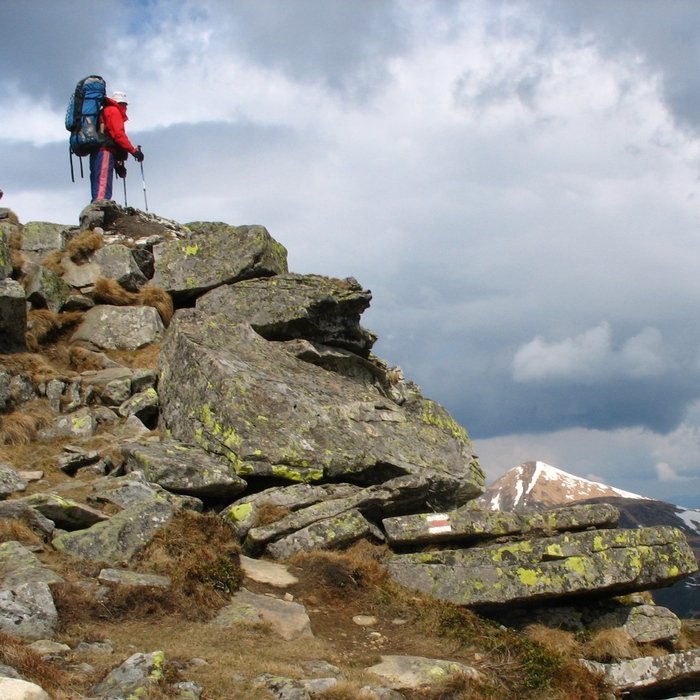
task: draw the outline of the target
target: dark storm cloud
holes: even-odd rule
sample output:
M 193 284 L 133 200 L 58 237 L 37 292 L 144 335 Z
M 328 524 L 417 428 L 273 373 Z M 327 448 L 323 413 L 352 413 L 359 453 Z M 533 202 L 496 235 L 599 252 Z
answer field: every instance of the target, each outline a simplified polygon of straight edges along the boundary
M 19 2 L 4 2 L 0 4 L 0 24 L 3 28 L 3 37 L 0 43 L 0 63 L 2 70 L 0 77 L 0 96 L 5 101 L 16 92 L 33 95 L 33 99 L 48 98 L 54 107 L 64 105 L 74 84 L 86 74 L 104 70 L 111 43 L 124 31 L 131 3 L 84 0 L 73 0 L 69 3 L 37 0 L 23 0 Z
M 256 64 L 279 70 L 295 80 L 321 83 L 350 97 L 361 97 L 376 88 L 386 78 L 386 60 L 391 56 L 405 51 L 409 34 L 403 31 L 401 7 L 390 0 L 360 0 L 354 3 L 343 0 L 296 0 L 289 2 L 274 0 L 239 0 L 236 4 L 211 0 L 208 5 L 212 11 L 229 17 L 230 38 L 239 50 L 248 55 Z
M 697 68 L 700 64 L 700 43 L 697 38 L 700 25 L 700 4 L 695 0 L 672 0 L 668 2 L 655 2 L 647 0 L 589 0 L 585 2 L 565 2 L 550 0 L 546 5 L 533 2 L 532 7 L 573 33 L 585 32 L 595 38 L 595 43 L 612 53 L 635 52 L 647 64 L 650 71 L 659 73 L 667 101 L 677 118 L 687 126 L 700 130 L 700 72 Z

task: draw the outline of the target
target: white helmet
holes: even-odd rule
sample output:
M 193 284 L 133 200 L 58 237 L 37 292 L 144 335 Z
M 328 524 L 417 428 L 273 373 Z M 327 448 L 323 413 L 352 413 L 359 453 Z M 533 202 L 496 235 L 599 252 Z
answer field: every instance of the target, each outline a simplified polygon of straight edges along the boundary
M 116 91 L 111 95 L 111 99 L 118 103 L 122 103 L 127 104 L 127 96 L 125 92 L 121 91 Z

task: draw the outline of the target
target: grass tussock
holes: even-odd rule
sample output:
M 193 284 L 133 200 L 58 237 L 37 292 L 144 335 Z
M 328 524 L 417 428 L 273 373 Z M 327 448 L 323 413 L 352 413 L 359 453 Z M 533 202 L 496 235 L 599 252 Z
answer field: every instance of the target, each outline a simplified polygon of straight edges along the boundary
M 638 646 L 634 640 L 627 631 L 621 628 L 610 628 L 597 631 L 583 646 L 582 651 L 584 658 L 605 662 L 636 658 L 640 654 Z
M 41 265 L 50 270 L 59 276 L 63 275 L 66 272 L 62 262 L 63 256 L 62 251 L 54 251 L 45 256 L 41 261 Z
M 174 308 L 171 296 L 163 289 L 150 285 L 145 285 L 137 292 L 130 292 L 113 279 L 99 278 L 94 285 L 93 298 L 97 303 L 121 306 L 152 306 L 158 311 L 164 326 L 168 326 L 174 312 Z
M 53 413 L 44 400 L 38 399 L 24 404 L 21 410 L 16 410 L 0 417 L 0 444 L 13 446 L 20 445 L 28 445 L 36 439 L 38 431 L 50 423 Z
M 43 346 L 56 341 L 67 331 L 71 329 L 83 319 L 84 313 L 79 311 L 57 313 L 46 309 L 38 309 L 28 312 L 26 339 L 28 348 L 33 352 L 39 352 Z
M 580 650 L 580 646 L 576 637 L 573 633 L 561 629 L 551 628 L 541 624 L 533 624 L 526 627 L 522 632 L 531 640 L 538 643 L 545 649 L 551 653 L 557 653 L 564 656 L 574 656 L 578 654 Z
M 338 600 L 346 603 L 348 598 L 374 592 L 381 586 L 388 583 L 388 575 L 382 561 L 387 555 L 386 550 L 363 540 L 344 551 L 319 551 L 297 554 L 290 560 L 293 564 L 303 567 L 308 580 L 319 597 L 329 601 Z
M 106 350 L 105 353 L 109 358 L 121 365 L 134 369 L 156 369 L 160 352 L 160 344 L 151 344 L 135 350 Z
M 98 371 L 106 368 L 106 356 L 102 353 L 96 352 L 77 345 L 71 345 L 68 349 L 68 361 L 72 369 L 77 372 L 92 371 Z
M 0 521 L 0 543 L 15 541 L 30 547 L 42 545 L 42 538 L 36 533 L 31 528 L 27 523 L 19 519 L 11 518 L 2 518 Z
M 66 246 L 66 252 L 74 263 L 79 265 L 89 261 L 92 254 L 104 246 L 104 241 L 102 235 L 91 230 L 85 230 L 73 237 Z
M 48 361 L 44 355 L 37 353 L 15 353 L 6 355 L 0 354 L 0 368 L 9 373 L 15 375 L 23 374 L 31 378 L 32 383 L 40 383 L 58 377 L 59 373 L 53 365 Z

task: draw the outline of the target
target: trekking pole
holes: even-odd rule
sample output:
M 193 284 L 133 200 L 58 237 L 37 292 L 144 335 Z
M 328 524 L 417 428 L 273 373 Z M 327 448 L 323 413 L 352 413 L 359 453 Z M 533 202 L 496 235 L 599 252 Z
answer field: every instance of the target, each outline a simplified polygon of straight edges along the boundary
M 124 196 L 124 204 L 125 208 L 128 206 L 127 201 L 127 195 L 126 178 L 123 178 Z
M 140 164 L 142 179 L 143 192 L 144 194 L 145 211 L 148 212 L 147 195 L 146 190 L 146 186 L 144 172 L 143 163 L 141 160 Z M 141 147 L 142 146 L 138 145 L 137 147 L 140 151 Z

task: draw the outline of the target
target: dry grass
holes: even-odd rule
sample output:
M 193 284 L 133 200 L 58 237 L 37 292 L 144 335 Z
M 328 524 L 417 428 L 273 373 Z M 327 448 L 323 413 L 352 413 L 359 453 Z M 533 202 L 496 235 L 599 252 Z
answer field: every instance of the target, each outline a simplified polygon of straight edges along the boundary
M 256 512 L 255 526 L 259 527 L 274 523 L 280 520 L 292 512 L 288 507 L 277 505 L 269 501 L 265 501 L 257 507 Z
M 106 350 L 105 353 L 109 358 L 123 366 L 134 369 L 138 368 L 145 369 L 156 369 L 160 352 L 160 344 L 152 344 L 135 350 Z
M 27 318 L 27 326 L 26 339 L 28 348 L 33 352 L 38 352 L 45 344 L 57 342 L 62 334 L 71 329 L 83 319 L 84 313 L 79 311 L 56 313 L 47 309 L 37 309 L 29 312 Z
M 174 312 L 174 308 L 171 296 L 163 289 L 149 285 L 145 285 L 137 292 L 131 292 L 122 287 L 115 279 L 99 278 L 95 284 L 93 295 L 94 300 L 98 303 L 122 306 L 152 306 L 158 311 L 164 326 L 168 326 Z
M 41 265 L 60 276 L 65 273 L 65 269 L 62 264 L 63 252 L 61 251 L 53 251 L 41 260 Z
M 81 232 L 71 239 L 66 246 L 66 252 L 74 263 L 79 265 L 88 261 L 93 253 L 104 246 L 104 241 L 102 235 L 92 231 L 86 230 Z
M 21 520 L 15 519 L 2 518 L 0 521 L 0 543 L 14 541 L 19 542 L 27 546 L 38 546 L 42 544 L 42 538 L 30 528 L 28 524 Z
M 582 651 L 584 658 L 605 662 L 634 658 L 639 656 L 639 648 L 634 640 L 627 631 L 621 628 L 610 628 L 597 631 L 583 646 Z
M 24 374 L 28 376 L 34 384 L 45 382 L 60 376 L 60 372 L 47 359 L 44 355 L 36 353 L 16 353 L 7 355 L 0 354 L 0 368 L 11 374 Z
M 9 445 L 28 445 L 36 439 L 38 431 L 49 423 L 53 415 L 45 400 L 40 399 L 23 404 L 22 410 L 16 410 L 1 417 L 0 422 L 0 444 Z
M 23 642 L 5 633 L 0 630 L 0 662 L 17 670 L 23 677 L 40 685 L 56 700 L 70 700 L 81 696 L 77 694 L 77 689 L 93 679 L 83 673 L 73 673 L 62 668 L 50 661 L 44 660 L 41 655 L 30 648 Z
M 571 657 L 578 655 L 580 650 L 578 641 L 573 633 L 559 629 L 551 628 L 541 624 L 533 624 L 526 627 L 522 632 L 531 640 L 539 644 L 550 653 L 558 654 Z

